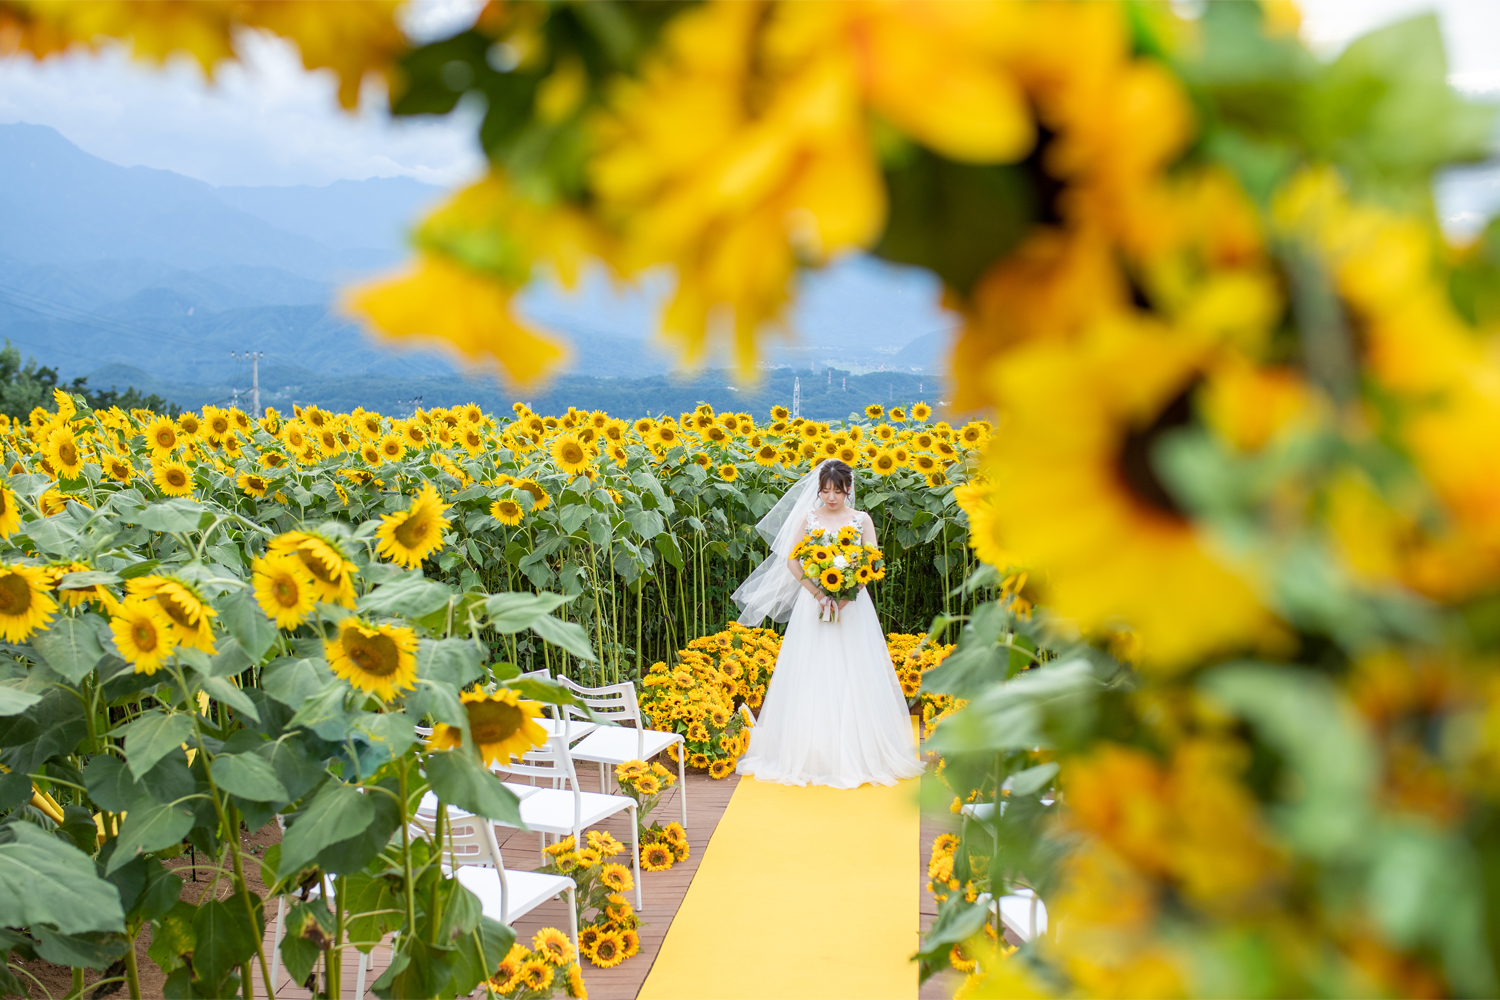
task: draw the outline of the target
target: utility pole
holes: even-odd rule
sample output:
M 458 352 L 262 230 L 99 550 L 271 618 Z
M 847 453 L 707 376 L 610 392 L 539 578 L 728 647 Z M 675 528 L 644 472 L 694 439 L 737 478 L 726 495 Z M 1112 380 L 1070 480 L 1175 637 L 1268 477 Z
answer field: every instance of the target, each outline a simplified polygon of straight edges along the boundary
M 258 381 L 258 361 L 265 356 L 263 352 L 246 352 L 242 354 L 231 352 L 231 358 L 251 360 L 252 368 L 252 376 L 251 399 L 252 415 L 254 419 L 260 419 L 262 415 L 261 411 Z
M 800 416 L 800 378 L 794 378 L 794 390 L 792 402 L 792 418 L 795 419 Z

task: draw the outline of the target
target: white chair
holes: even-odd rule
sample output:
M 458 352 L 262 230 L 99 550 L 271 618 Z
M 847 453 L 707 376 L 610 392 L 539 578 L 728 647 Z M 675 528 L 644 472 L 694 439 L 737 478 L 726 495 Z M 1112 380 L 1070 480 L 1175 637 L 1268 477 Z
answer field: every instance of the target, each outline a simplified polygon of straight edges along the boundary
M 599 728 L 598 724 L 588 720 L 575 721 L 570 713 L 563 713 L 561 720 L 557 717 L 559 706 L 548 704 L 547 709 L 548 715 L 536 720 L 549 736 L 563 735 L 571 744 Z M 547 667 L 521 673 L 517 679 L 525 679 L 534 678 L 548 681 L 552 680 L 551 672 Z M 571 684 L 563 678 L 564 682 Z
M 563 896 L 567 905 L 570 936 L 576 953 L 578 946 L 576 883 L 567 876 L 505 869 L 492 821 L 450 806 L 443 841 L 446 867 L 461 884 L 478 898 L 484 915 L 509 926 L 547 900 Z M 419 809 L 416 824 L 430 837 L 435 827 L 435 810 L 430 816 Z
M 288 907 L 286 894 L 279 897 L 278 911 L 273 938 L 271 972 L 271 981 L 275 989 L 281 989 L 281 984 L 277 983 L 280 971 L 280 945 L 285 935 L 285 924 Z M 364 996 L 367 973 L 374 968 L 373 946 L 369 953 L 357 950 L 358 958 L 355 998 L 361 1000 Z M 320 898 L 324 895 L 325 883 L 324 879 L 320 879 L 319 883 L 310 888 L 307 895 L 309 901 Z M 326 880 L 338 876 L 325 876 Z
M 683 744 L 683 750 L 678 753 L 678 783 L 682 825 L 685 831 L 688 824 L 685 778 L 685 743 L 682 735 L 645 728 L 633 683 L 627 682 L 596 688 L 585 688 L 566 678 L 560 678 L 559 683 L 576 696 L 596 714 L 617 724 L 598 728 L 570 749 L 574 759 L 591 761 L 600 764 L 600 792 L 609 792 L 609 772 L 611 768 L 632 760 L 646 761 L 675 744 Z M 618 725 L 623 721 L 634 721 L 634 730 Z M 564 706 L 566 716 L 577 711 L 571 706 Z
M 995 916 L 998 925 L 1012 932 L 1024 942 L 1032 941 L 1037 935 L 1046 933 L 1048 924 L 1045 905 L 1030 888 L 1016 886 L 1011 893 L 1001 896 L 997 902 L 989 893 L 981 893 L 976 900 L 988 908 Z
M 626 796 L 583 792 L 579 789 L 576 774 L 566 740 L 560 737 L 551 737 L 547 748 L 530 751 L 518 760 L 496 766 L 495 771 L 549 780 L 558 787 L 539 787 L 520 802 L 520 819 L 525 828 L 539 833 L 543 850 L 548 834 L 560 837 L 572 835 L 579 845 L 583 845 L 585 830 L 622 811 L 629 811 L 633 868 L 637 910 L 643 909 L 640 870 L 639 833 L 636 801 Z M 496 820 L 496 825 L 519 829 L 515 825 Z

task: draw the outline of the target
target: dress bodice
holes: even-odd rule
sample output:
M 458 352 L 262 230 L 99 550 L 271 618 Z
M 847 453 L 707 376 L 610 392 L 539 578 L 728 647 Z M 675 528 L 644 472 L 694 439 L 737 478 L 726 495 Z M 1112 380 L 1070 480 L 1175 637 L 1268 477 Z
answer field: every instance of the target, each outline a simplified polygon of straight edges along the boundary
M 865 525 L 866 518 L 862 511 L 854 510 L 854 518 L 849 525 L 830 525 L 822 523 L 816 510 L 808 512 L 806 523 L 807 531 L 829 531 L 836 532 L 846 526 L 852 526 L 860 529 L 862 545 L 867 543 L 867 533 Z

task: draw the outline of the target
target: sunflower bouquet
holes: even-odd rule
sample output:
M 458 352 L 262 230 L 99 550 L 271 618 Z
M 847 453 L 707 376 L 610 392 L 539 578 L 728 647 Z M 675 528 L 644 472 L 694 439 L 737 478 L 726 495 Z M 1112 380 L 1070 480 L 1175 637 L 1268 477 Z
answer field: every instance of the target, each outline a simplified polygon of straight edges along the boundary
M 535 871 L 566 875 L 574 880 L 581 954 L 596 966 L 610 968 L 635 955 L 639 951 L 638 919 L 624 894 L 635 887 L 629 866 L 609 860 L 625 851 L 625 846 L 609 833 L 595 830 L 587 832 L 584 847 L 580 848 L 573 837 L 567 837 L 544 849 L 548 861 Z
M 885 575 L 883 554 L 878 548 L 861 544 L 861 531 L 855 526 L 845 526 L 835 531 L 831 529 L 811 530 L 792 551 L 791 557 L 801 561 L 804 578 L 815 582 L 824 594 L 836 601 L 853 600 L 868 583 L 883 579 Z M 827 621 L 837 621 L 838 614 L 836 606 L 828 615 Z
M 664 827 L 659 822 L 646 825 L 650 814 L 654 811 L 665 791 L 676 783 L 676 777 L 660 763 L 650 764 L 637 760 L 626 762 L 616 767 L 615 775 L 622 791 L 636 801 L 641 855 L 641 867 L 651 871 L 667 870 L 676 862 L 688 858 L 689 848 L 685 831 L 679 823 L 669 823 Z
M 534 934 L 530 949 L 519 943 L 514 944 L 489 981 L 489 988 L 496 994 L 509 1000 L 542 1000 L 555 996 L 558 988 L 562 988 L 565 996 L 585 1000 L 588 995 L 574 948 L 567 934 L 557 928 L 547 927 Z

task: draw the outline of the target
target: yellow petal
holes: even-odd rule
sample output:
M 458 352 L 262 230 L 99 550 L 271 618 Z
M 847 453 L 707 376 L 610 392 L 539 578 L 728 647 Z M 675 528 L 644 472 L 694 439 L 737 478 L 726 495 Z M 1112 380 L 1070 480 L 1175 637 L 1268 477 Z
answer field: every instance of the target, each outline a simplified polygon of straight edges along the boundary
M 343 310 L 369 323 L 378 333 L 391 338 L 427 338 L 442 342 L 470 363 L 497 362 L 517 384 L 530 385 L 556 369 L 568 355 L 564 346 L 517 320 L 512 310 L 512 290 L 436 255 L 423 254 L 407 272 L 345 291 Z

